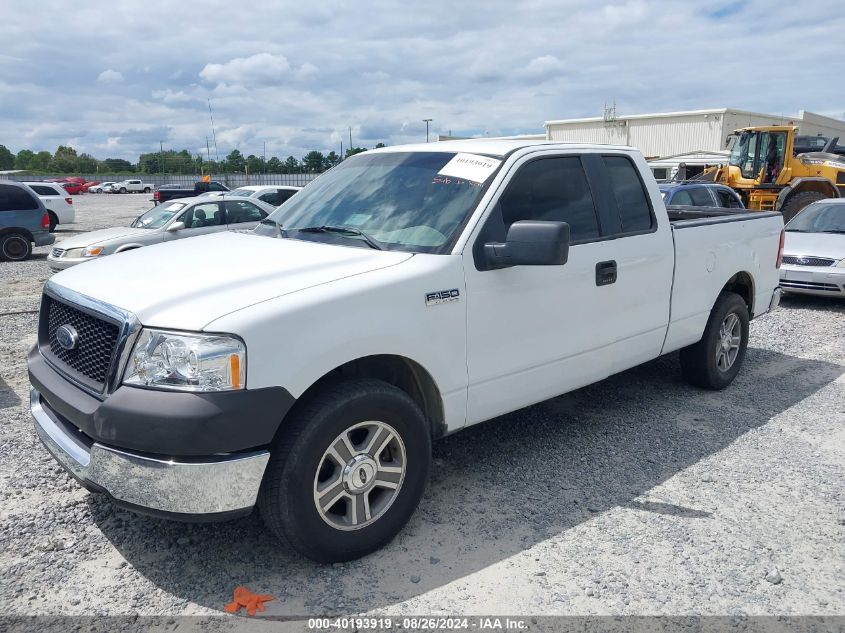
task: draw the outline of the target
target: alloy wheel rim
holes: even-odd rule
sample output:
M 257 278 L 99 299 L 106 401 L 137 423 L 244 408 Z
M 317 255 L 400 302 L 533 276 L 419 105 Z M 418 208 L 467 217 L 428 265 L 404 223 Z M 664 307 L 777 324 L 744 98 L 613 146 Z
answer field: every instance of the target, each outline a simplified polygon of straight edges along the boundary
M 378 421 L 365 421 L 357 424 L 345 430 L 330 443 L 319 462 L 314 480 L 313 495 L 315 506 L 322 519 L 336 530 L 356 530 L 370 525 L 383 516 L 396 499 L 403 483 L 407 464 L 405 447 L 397 431 L 391 425 Z
M 736 314 L 732 312 L 726 316 L 720 327 L 716 353 L 716 366 L 720 371 L 725 372 L 729 370 L 734 364 L 738 355 L 741 343 L 741 331 L 742 327 L 740 319 Z

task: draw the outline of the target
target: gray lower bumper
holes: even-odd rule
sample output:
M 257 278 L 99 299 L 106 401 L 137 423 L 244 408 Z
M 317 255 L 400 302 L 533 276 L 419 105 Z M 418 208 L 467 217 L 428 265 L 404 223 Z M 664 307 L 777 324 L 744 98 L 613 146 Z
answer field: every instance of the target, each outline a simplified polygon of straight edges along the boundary
M 182 515 L 203 515 L 229 513 L 248 510 L 254 506 L 269 456 L 267 451 L 179 462 L 122 451 L 90 441 L 80 433 L 74 433 L 43 406 L 39 392 L 32 388 L 30 395 L 30 404 L 36 430 L 41 440 L 56 460 L 83 483 L 105 492 L 118 501 L 155 512 Z

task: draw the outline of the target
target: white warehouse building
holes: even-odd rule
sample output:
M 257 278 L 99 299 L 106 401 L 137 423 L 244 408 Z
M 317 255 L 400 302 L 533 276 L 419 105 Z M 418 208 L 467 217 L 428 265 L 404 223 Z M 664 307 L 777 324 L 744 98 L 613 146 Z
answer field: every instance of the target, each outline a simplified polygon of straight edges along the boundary
M 617 116 L 611 113 L 603 117 L 545 121 L 546 139 L 568 142 L 578 142 L 629 145 L 640 149 L 647 158 L 669 157 L 692 152 L 721 152 L 725 150 L 727 137 L 735 129 L 751 126 L 776 125 L 798 125 L 800 134 L 814 136 L 841 137 L 840 144 L 845 144 L 845 121 L 803 111 L 796 116 L 771 115 L 728 108 L 623 116 Z

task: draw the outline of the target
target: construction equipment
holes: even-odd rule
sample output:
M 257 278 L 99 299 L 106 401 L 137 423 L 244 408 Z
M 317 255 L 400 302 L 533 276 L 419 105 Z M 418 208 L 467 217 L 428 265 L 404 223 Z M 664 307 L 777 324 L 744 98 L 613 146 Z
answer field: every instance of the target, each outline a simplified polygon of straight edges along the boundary
M 709 168 L 697 179 L 722 183 L 737 191 L 748 209 L 756 211 L 780 211 L 787 222 L 807 205 L 820 199 L 845 197 L 845 156 L 834 154 L 838 138 L 829 139 L 821 151 L 794 154 L 797 126 L 762 126 L 744 128 L 734 131 L 728 138 L 731 152 L 728 165 Z

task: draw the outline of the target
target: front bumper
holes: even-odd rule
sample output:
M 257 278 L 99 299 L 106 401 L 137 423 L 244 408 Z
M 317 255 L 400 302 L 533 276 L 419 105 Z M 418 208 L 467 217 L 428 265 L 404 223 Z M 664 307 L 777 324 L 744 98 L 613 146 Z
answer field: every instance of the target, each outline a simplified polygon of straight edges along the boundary
M 780 287 L 787 292 L 832 297 L 845 297 L 845 268 L 828 266 L 824 267 L 801 266 L 782 264 L 780 271 Z
M 171 518 L 191 520 L 198 519 L 228 518 L 249 512 L 255 503 L 270 452 L 263 450 L 233 455 L 180 461 L 121 450 L 92 441 L 44 404 L 38 390 L 31 389 L 30 405 L 39 437 L 54 458 L 89 490 L 106 493 L 116 501 L 137 511 L 166 515 Z
M 78 264 L 80 264 L 97 258 L 78 258 L 54 257 L 51 253 L 47 258 L 48 265 L 52 270 L 57 271 L 64 270 Z

